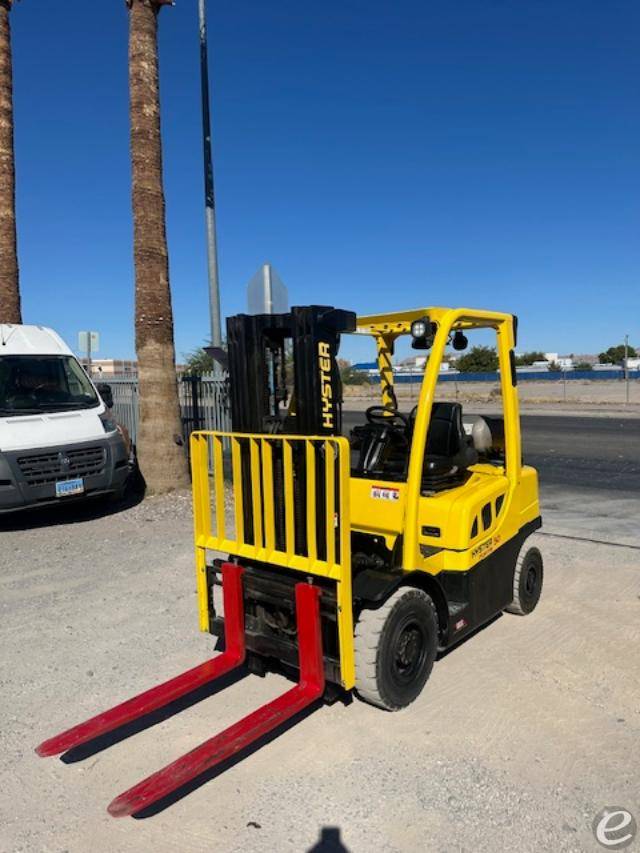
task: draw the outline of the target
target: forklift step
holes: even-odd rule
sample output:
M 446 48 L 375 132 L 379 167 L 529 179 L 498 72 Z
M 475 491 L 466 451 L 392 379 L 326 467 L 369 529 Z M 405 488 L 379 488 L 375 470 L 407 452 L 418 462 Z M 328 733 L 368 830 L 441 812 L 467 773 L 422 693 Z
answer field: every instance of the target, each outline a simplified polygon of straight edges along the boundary
M 109 804 L 108 811 L 114 817 L 133 815 L 163 800 L 186 784 L 233 756 L 306 708 L 322 696 L 325 687 L 319 609 L 320 588 L 299 582 L 296 586 L 296 608 L 300 672 L 299 683 L 284 694 L 263 706 L 117 797 Z
M 45 757 L 63 753 L 142 717 L 188 694 L 207 683 L 224 675 L 242 664 L 245 658 L 244 619 L 242 580 L 243 568 L 231 563 L 226 563 L 222 565 L 225 615 L 225 652 L 199 665 L 116 706 L 41 743 L 36 749 L 38 755 Z

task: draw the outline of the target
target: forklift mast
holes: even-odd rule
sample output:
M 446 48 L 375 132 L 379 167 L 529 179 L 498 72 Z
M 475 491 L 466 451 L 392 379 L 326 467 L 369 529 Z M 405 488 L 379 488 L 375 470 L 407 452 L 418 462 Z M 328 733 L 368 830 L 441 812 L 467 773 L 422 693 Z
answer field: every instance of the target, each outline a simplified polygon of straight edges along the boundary
M 325 306 L 292 307 L 286 314 L 240 315 L 229 317 L 227 321 L 228 361 L 233 432 L 250 433 L 283 433 L 305 435 L 340 435 L 342 425 L 342 388 L 337 360 L 341 333 L 354 332 L 356 327 L 356 313 Z M 293 395 L 290 401 L 287 385 L 287 358 L 292 358 L 293 376 Z

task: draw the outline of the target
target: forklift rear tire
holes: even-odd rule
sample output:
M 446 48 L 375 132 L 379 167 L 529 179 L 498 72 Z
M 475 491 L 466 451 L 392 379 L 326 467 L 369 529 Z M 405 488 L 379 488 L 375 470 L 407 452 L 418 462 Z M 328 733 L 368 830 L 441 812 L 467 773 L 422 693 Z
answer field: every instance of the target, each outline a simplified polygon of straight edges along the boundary
M 438 648 L 438 619 L 433 601 L 424 591 L 416 588 L 403 587 L 394 592 L 381 607 L 374 610 L 366 609 L 362 611 L 356 625 L 355 640 L 356 690 L 364 701 L 390 711 L 401 710 L 415 700 L 422 690 L 431 672 Z
M 537 605 L 541 595 L 543 583 L 543 561 L 541 553 L 537 547 L 531 547 L 526 550 L 523 545 L 517 559 L 514 573 L 513 592 L 514 597 L 511 604 L 505 609 L 509 612 L 519 615 L 526 615 L 532 612 Z

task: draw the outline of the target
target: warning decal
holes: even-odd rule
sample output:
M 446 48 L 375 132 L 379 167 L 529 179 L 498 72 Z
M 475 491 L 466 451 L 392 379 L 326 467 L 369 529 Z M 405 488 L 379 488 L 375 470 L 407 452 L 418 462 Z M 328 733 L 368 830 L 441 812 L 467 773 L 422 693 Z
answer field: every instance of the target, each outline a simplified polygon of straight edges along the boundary
M 371 498 L 376 499 L 390 501 L 398 501 L 400 496 L 399 488 L 389 487 L 372 486 L 371 491 Z

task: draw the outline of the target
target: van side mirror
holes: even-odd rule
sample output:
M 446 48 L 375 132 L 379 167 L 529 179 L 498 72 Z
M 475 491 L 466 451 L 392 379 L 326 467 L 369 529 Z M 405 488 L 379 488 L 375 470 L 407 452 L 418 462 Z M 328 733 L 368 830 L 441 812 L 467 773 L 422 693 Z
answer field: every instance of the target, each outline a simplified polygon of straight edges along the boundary
M 110 385 L 106 383 L 100 383 L 96 385 L 96 387 L 98 392 L 104 403 L 107 408 L 113 408 L 114 403 L 113 398 L 112 389 Z

